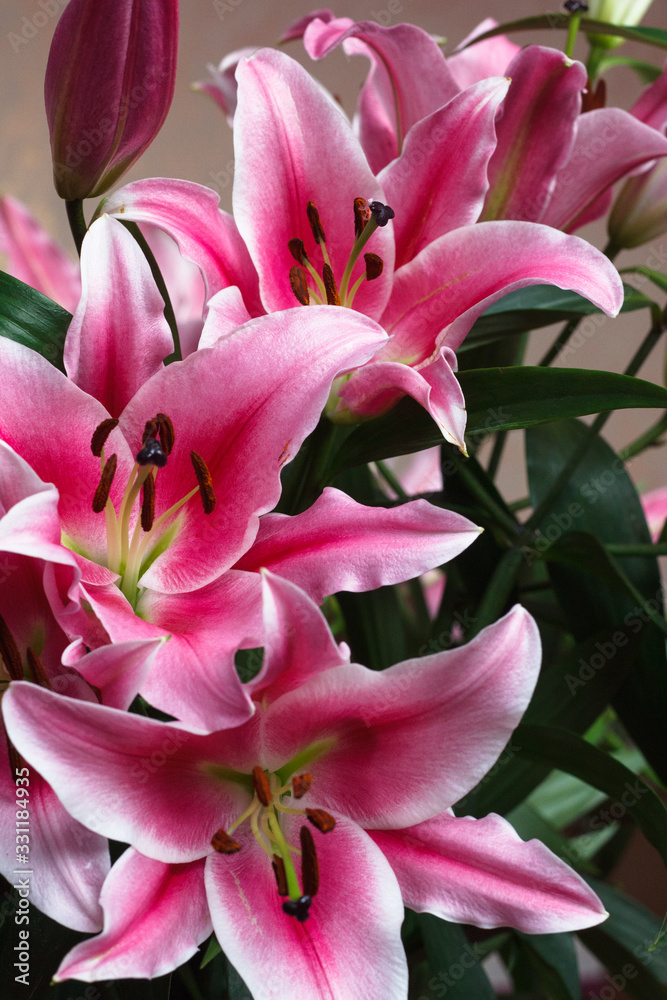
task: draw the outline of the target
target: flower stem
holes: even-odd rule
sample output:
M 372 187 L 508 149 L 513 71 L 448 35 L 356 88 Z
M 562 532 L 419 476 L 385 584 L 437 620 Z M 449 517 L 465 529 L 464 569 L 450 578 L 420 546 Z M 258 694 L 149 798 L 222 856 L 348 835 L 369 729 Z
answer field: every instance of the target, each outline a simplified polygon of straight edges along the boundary
M 87 230 L 83 209 L 83 203 L 82 198 L 65 202 L 68 221 L 79 257 L 80 257 L 83 240 L 86 234 Z

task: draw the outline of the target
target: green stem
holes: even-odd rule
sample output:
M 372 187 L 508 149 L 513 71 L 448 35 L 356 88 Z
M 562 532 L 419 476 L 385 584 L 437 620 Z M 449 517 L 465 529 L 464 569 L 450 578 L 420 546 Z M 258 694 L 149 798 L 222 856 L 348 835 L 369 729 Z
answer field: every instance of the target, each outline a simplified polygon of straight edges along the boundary
M 556 339 L 540 361 L 538 362 L 538 366 L 549 366 L 555 359 L 563 348 L 568 342 L 573 334 L 576 330 L 583 317 L 577 317 L 570 320 L 566 323 Z
M 582 15 L 581 13 L 576 13 L 571 15 L 568 27 L 568 32 L 564 52 L 568 58 L 573 58 L 574 47 L 580 24 Z
M 406 493 L 394 473 L 388 467 L 384 461 L 379 460 L 375 462 L 378 471 L 390 489 L 394 491 L 399 498 L 406 499 L 408 495 Z
M 648 556 L 662 556 L 667 555 L 667 544 L 655 544 L 647 543 L 643 544 L 607 543 L 604 548 L 611 554 L 617 556 L 637 556 L 641 557 Z
M 495 480 L 498 469 L 502 456 L 507 437 L 507 431 L 501 431 L 497 433 L 487 469 L 487 474 L 491 480 Z
M 476 618 L 471 630 L 471 637 L 478 634 L 482 629 L 496 621 L 502 614 L 507 604 L 523 559 L 523 551 L 517 547 L 512 547 L 506 551 L 497 566 L 484 594 L 478 609 Z
M 178 328 L 173 308 L 165 282 L 155 257 L 137 223 L 120 220 L 132 235 L 140 247 L 150 267 L 154 279 L 164 302 L 164 315 L 170 329 L 174 344 L 174 352 L 165 359 L 165 364 L 182 360 L 182 353 Z
M 87 227 L 84 216 L 82 199 L 71 200 L 65 202 L 67 216 L 69 224 L 79 257 L 81 254 L 82 243 L 87 231 Z
M 619 456 L 625 462 L 639 454 L 650 447 L 659 445 L 661 436 L 667 432 L 667 410 L 662 417 L 633 442 L 619 452 Z
M 510 537 L 515 538 L 518 533 L 518 526 L 516 522 L 487 492 L 472 471 L 468 468 L 465 460 L 454 455 L 453 460 L 457 467 L 457 471 L 462 481 L 471 494 L 480 504 L 492 520 L 504 529 Z

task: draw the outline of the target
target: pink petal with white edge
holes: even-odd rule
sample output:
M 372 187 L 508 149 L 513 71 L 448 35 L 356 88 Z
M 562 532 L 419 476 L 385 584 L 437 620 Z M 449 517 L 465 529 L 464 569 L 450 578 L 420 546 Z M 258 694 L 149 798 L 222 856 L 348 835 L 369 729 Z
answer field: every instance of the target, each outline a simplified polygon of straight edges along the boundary
M 453 98 L 449 103 L 414 125 L 407 136 L 401 156 L 388 165 L 379 175 L 388 202 L 397 212 L 393 223 L 396 242 L 396 268 L 406 263 L 435 238 L 453 229 L 476 222 L 482 208 L 488 187 L 487 166 L 496 145 L 495 115 L 511 84 L 506 79 L 493 78 L 483 81 Z
M 498 22 L 490 17 L 482 21 L 460 44 L 457 51 L 447 59 L 447 64 L 458 86 L 464 89 L 491 76 L 504 75 L 509 64 L 520 50 L 520 46 L 509 41 L 506 36 L 501 35 L 464 48 L 476 37 L 498 26 Z
M 353 209 L 355 197 L 385 202 L 384 195 L 343 112 L 300 65 L 279 51 L 262 49 L 238 66 L 238 102 L 234 132 L 236 164 L 233 196 L 234 216 L 259 274 L 262 301 L 269 312 L 296 306 L 297 302 L 290 286 L 290 268 L 296 264 L 287 246 L 293 237 L 303 240 L 307 254 L 318 273 L 322 271 L 322 252 L 313 237 L 305 209 L 311 200 L 319 212 L 334 275 L 339 286 L 355 239 Z M 355 308 L 377 319 L 388 299 L 394 262 L 393 230 L 390 225 L 375 230 L 365 248 L 381 256 L 384 262 L 384 274 L 374 281 L 364 281 L 354 297 Z M 364 270 L 363 258 L 355 264 L 351 285 Z M 272 156 L 266 157 L 266 148 L 272 149 Z
M 251 319 L 250 315 L 243 301 L 240 290 L 234 286 L 218 291 L 209 301 L 207 318 L 202 331 L 198 346 L 199 349 L 213 347 L 220 338 L 227 336 Z
M 251 55 L 256 49 L 252 47 L 247 47 L 228 53 L 217 67 L 209 64 L 207 67 L 212 79 L 196 82 L 191 88 L 205 93 L 212 98 L 225 114 L 228 125 L 232 127 L 237 104 L 237 92 L 236 69 L 242 59 Z
M 273 514 L 262 519 L 256 541 L 245 557 L 237 564 L 238 568 L 251 569 L 265 568 L 296 583 L 319 604 L 326 595 L 342 590 L 358 592 L 410 579 L 453 558 L 474 541 L 481 530 L 466 518 L 418 499 L 392 508 L 370 507 L 359 504 L 337 489 L 328 487 L 308 510 L 296 516 Z
M 497 126 L 498 144 L 489 164 L 489 189 L 482 218 L 488 220 L 507 218 L 535 222 L 541 221 L 556 182 L 557 173 L 567 162 L 574 144 L 581 105 L 581 92 L 586 87 L 587 75 L 582 63 L 571 60 L 558 50 L 537 46 L 530 46 L 517 54 L 506 71 L 511 82 Z
M 284 913 L 269 860 L 245 826 L 234 832 L 243 849 L 229 856 L 213 855 L 207 860 L 205 879 L 213 927 L 221 947 L 254 996 L 272 1000 L 312 1000 L 316 997 L 328 1000 L 403 1000 L 407 995 L 407 968 L 399 930 L 404 915 L 398 886 L 389 864 L 364 831 L 348 820 L 337 815 L 335 830 L 323 835 L 313 831 L 320 867 L 320 888 L 311 905 L 308 921 L 302 923 Z M 289 816 L 284 825 L 287 840 L 298 845 L 300 818 Z
M 382 318 L 383 327 L 393 336 L 378 357 L 416 365 L 433 356 L 442 343 L 456 351 L 479 314 L 509 291 L 535 284 L 551 284 L 578 292 L 609 315 L 616 315 L 623 302 L 622 282 L 615 268 L 601 252 L 577 237 L 566 236 L 547 226 L 517 221 L 497 221 L 464 227 L 437 239 L 395 274 L 391 300 Z
M 460 818 L 444 813 L 419 825 L 396 831 L 369 831 L 370 836 L 387 857 L 398 879 L 405 905 L 418 912 L 430 912 L 448 921 L 467 923 L 484 928 L 510 926 L 526 933 L 539 934 L 578 930 L 596 925 L 608 916 L 597 896 L 582 879 L 539 840 L 523 842 L 507 820 L 493 814 L 481 819 Z
M 485 629 L 469 643 L 455 649 L 403 662 L 379 673 L 355 664 L 321 672 L 268 707 L 264 724 L 265 757 L 270 770 L 283 765 L 306 747 L 313 747 L 313 758 L 308 765 L 318 805 L 353 818 L 364 826 L 385 829 L 408 826 L 426 820 L 456 802 L 480 780 L 496 760 L 528 705 L 539 671 L 541 651 L 538 629 L 530 615 L 518 605 L 501 620 Z M 419 795 L 415 794 L 415 780 L 419 780 Z
M 168 865 L 145 857 L 130 847 L 114 865 L 103 887 L 100 901 L 104 912 L 104 928 L 100 935 L 80 943 L 66 955 L 54 977 L 55 983 L 73 979 L 88 982 L 114 979 L 137 978 L 150 979 L 164 975 L 188 960 L 212 931 L 204 885 L 204 863 L 200 861 L 181 865 Z
M 9 196 L 0 198 L 0 251 L 7 256 L 7 272 L 55 301 L 72 313 L 80 299 L 81 284 L 78 266 L 67 255 L 58 243 L 51 239 L 27 208 L 19 201 Z
M 385 28 L 374 21 L 349 22 L 345 17 L 328 23 L 315 20 L 307 28 L 304 35 L 304 46 L 312 59 L 321 59 L 340 43 L 348 55 L 358 54 L 367 56 L 371 62 L 371 70 L 360 94 L 358 116 L 359 137 L 372 169 L 375 173 L 401 153 L 405 137 L 414 124 L 451 100 L 459 91 L 440 48 L 431 36 L 415 25 L 404 23 Z
M 140 581 L 144 586 L 167 593 L 187 592 L 213 581 L 248 549 L 258 530 L 258 516 L 272 509 L 280 498 L 280 468 L 296 454 L 303 440 L 317 424 L 335 376 L 370 359 L 387 335 L 375 322 L 355 312 L 325 305 L 287 310 L 255 319 L 209 348 L 201 350 L 159 372 L 141 388 L 120 417 L 125 437 L 139 449 L 145 421 L 158 412 L 168 413 L 175 427 L 176 443 L 167 465 L 156 478 L 156 518 L 196 485 L 189 452 L 194 448 L 208 465 L 218 505 L 211 515 L 204 515 L 197 496 L 182 509 L 180 530 L 168 549 L 159 556 Z
M 260 580 L 257 574 L 229 572 L 208 585 L 193 592 L 170 595 L 148 590 L 143 593 L 135 612 L 117 587 L 88 587 L 85 592 L 89 602 L 114 645 L 125 641 L 158 640 L 163 643 L 148 671 L 131 672 L 124 680 L 133 685 L 138 681 L 141 694 L 154 706 L 180 720 L 181 724 L 198 732 L 210 732 L 225 726 L 238 726 L 253 714 L 253 706 L 234 668 L 234 653 L 240 646 L 260 646 L 262 637 Z
M 661 132 L 667 127 L 667 67 L 658 79 L 650 86 L 646 88 L 640 97 L 631 108 L 630 113 L 640 121 Z
M 667 155 L 667 138 L 619 108 L 603 108 L 589 112 L 579 117 L 577 137 L 568 163 L 559 173 L 551 201 L 541 221 L 546 225 L 570 231 L 593 219 L 589 207 L 607 188 L 655 158 Z M 603 211 L 605 202 L 599 201 L 600 206 Z
M 278 696 L 294 688 L 314 674 L 350 662 L 349 649 L 345 643 L 337 645 L 325 619 L 319 609 L 303 590 L 286 580 L 263 569 L 262 580 L 264 638 L 264 656 L 261 672 L 246 686 L 256 700 L 263 702 L 275 701 Z
M 164 358 L 173 351 L 172 337 L 164 315 L 164 302 L 157 288 L 148 263 L 136 240 L 122 224 L 108 215 L 104 215 L 91 226 L 84 238 L 81 253 L 82 296 L 69 328 L 64 349 L 65 368 L 70 379 L 83 390 L 100 401 L 112 417 L 118 417 L 140 386 L 161 368 Z
M 222 288 L 235 285 L 241 288 L 246 304 L 253 316 L 263 311 L 258 298 L 257 275 L 231 214 L 219 210 L 219 195 L 208 188 L 185 180 L 154 178 L 131 183 L 114 192 L 103 205 L 105 213 L 141 223 L 149 223 L 163 230 L 175 240 L 183 257 L 194 262 L 201 269 L 210 297 Z
M 303 38 L 306 29 L 312 21 L 319 19 L 326 23 L 336 19 L 333 10 L 326 8 L 316 9 L 292 22 L 278 40 L 282 43 Z M 353 23 L 349 18 L 349 24 Z
M 87 828 L 133 846 L 151 858 L 168 863 L 187 863 L 211 853 L 211 838 L 217 829 L 230 823 L 250 804 L 251 794 L 244 785 L 227 779 L 228 767 L 248 775 L 260 758 L 258 726 L 253 718 L 242 730 L 223 730 L 208 736 L 196 735 L 168 724 L 133 714 L 64 697 L 27 682 L 13 682 L 1 700 L 8 735 L 25 760 L 47 780 L 68 812 Z
M 456 364 L 453 352 L 445 346 L 434 361 L 418 370 L 400 362 L 378 360 L 370 363 L 354 372 L 350 378 L 341 385 L 338 393 L 341 403 L 335 413 L 349 411 L 361 418 L 380 415 L 388 410 L 405 394 L 409 395 L 425 408 L 437 424 L 445 440 L 455 445 L 466 455 L 464 436 L 466 424 L 465 400 L 459 383 L 455 376 Z
M 76 660 L 72 664 L 91 686 L 100 691 L 102 704 L 123 710 L 128 709 L 142 686 L 144 680 L 166 638 L 158 638 L 147 640 L 113 644 L 101 647 Z
M 30 903 L 58 922 L 77 931 L 96 932 L 102 927 L 102 912 L 98 901 L 101 888 L 110 866 L 109 852 L 107 840 L 82 826 L 63 807 L 52 789 L 34 768 L 29 768 L 28 785 L 22 785 L 10 780 L 10 767 L 5 738 L 0 729 L 0 872 L 12 883 L 16 882 L 16 868 L 24 867 L 36 873 L 29 877 Z M 24 852 L 17 852 L 18 836 L 27 831 L 17 828 L 17 788 L 25 788 L 28 794 L 30 820 L 28 837 L 30 865 L 21 866 L 16 860 Z

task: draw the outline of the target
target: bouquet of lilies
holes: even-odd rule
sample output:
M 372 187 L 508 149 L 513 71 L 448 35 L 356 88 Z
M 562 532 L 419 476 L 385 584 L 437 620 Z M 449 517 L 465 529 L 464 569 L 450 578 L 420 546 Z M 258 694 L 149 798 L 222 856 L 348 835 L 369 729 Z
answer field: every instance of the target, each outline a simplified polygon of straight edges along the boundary
M 635 377 L 666 329 L 667 73 L 652 62 L 615 54 L 627 38 L 665 52 L 667 31 L 637 26 L 649 3 L 566 2 L 563 11 L 500 25 L 489 18 L 454 50 L 413 24 L 355 21 L 318 9 L 289 27 L 281 40 L 318 61 L 338 47 L 370 64 L 352 121 L 286 46 L 232 52 L 198 88 L 213 96 L 234 132 L 233 213 L 221 212 L 216 192 L 184 179 L 120 180 L 164 124 L 175 88 L 178 0 L 69 0 L 58 22 L 46 69 L 45 94 L 56 190 L 65 203 L 79 263 L 9 194 L 0 204 L 0 626 L 2 737 L 0 771 L 1 955 L 6 997 L 64 1000 L 403 1000 L 520 998 L 657 1000 L 667 981 L 666 938 L 658 916 L 620 890 L 613 875 L 635 826 L 667 863 L 667 630 L 658 556 L 667 554 L 667 491 L 640 498 L 624 464 L 667 434 L 667 388 Z M 568 367 L 577 345 L 621 311 L 632 312 L 637 334 L 623 372 Z M 496 477 L 510 431 L 525 438 L 528 497 L 509 503 Z M 659 410 L 618 454 L 600 433 L 611 412 L 627 408 Z M 630 110 L 605 106 L 605 78 L 620 64 L 637 71 L 637 98 Z M 523 364 L 526 344 L 556 322 L 563 326 L 538 365 Z M 607 216 L 609 241 L 603 252 L 576 234 L 585 223 Z M 555 47 L 516 44 L 517 32 L 552 28 Z M 642 245 L 647 263 L 617 271 L 618 253 Z

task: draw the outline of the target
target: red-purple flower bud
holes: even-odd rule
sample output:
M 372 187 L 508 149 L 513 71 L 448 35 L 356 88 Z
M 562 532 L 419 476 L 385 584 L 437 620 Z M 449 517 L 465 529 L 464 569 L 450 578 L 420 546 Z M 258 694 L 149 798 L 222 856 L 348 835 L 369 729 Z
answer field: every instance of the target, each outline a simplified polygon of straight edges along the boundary
M 68 200 L 99 196 L 111 187 L 148 147 L 162 126 L 170 106 L 174 90 L 177 55 L 179 14 L 178 0 L 70 0 L 58 23 L 50 50 L 45 79 L 45 101 L 50 134 L 56 190 L 61 197 Z

